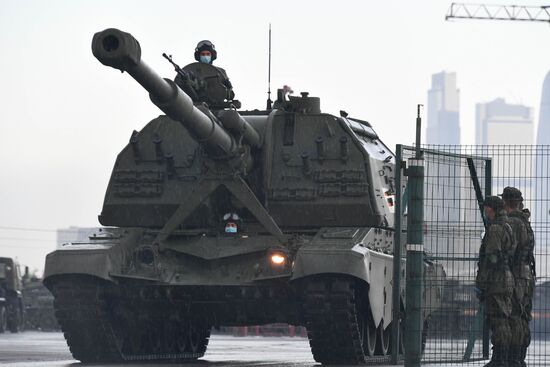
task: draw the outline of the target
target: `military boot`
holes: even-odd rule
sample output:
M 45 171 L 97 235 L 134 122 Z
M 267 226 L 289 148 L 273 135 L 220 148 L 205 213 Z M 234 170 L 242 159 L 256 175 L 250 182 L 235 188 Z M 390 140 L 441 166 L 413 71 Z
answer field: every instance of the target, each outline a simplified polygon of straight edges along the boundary
M 506 348 L 493 346 L 493 352 L 491 358 L 491 359 L 488 363 L 483 366 L 485 367 L 508 367 L 507 362 L 507 352 Z

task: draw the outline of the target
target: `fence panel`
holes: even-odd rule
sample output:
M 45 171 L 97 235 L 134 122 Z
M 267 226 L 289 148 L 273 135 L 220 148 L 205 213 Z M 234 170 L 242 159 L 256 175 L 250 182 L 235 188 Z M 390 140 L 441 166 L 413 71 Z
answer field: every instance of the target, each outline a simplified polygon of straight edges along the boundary
M 550 365 L 550 283 L 548 276 L 549 261 L 550 183 L 550 146 L 423 146 L 425 164 L 424 211 L 424 241 L 426 261 L 441 264 L 445 271 L 445 275 L 425 276 L 426 290 L 423 314 L 429 316 L 424 330 L 425 346 L 422 363 L 432 363 L 478 365 L 478 361 L 489 357 L 488 331 L 474 291 L 474 282 L 477 269 L 477 257 L 484 230 L 484 225 L 478 203 L 478 196 L 501 193 L 505 186 L 515 186 L 523 192 L 525 207 L 531 210 L 531 221 L 535 234 L 536 242 L 535 253 L 537 276 L 531 325 L 532 341 L 528 351 L 527 362 L 529 366 L 543 366 Z M 414 155 L 414 147 L 400 147 L 403 161 Z M 441 302 L 437 302 L 437 292 L 441 292 Z M 406 208 L 401 219 L 406 221 Z M 476 182 L 479 188 L 476 194 Z

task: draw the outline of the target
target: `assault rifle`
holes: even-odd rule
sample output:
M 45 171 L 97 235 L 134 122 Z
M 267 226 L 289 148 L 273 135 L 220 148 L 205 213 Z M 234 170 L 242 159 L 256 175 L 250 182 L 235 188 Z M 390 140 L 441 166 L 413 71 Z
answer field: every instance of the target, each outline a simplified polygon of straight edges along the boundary
M 184 71 L 180 66 L 173 61 L 172 56 L 165 53 L 161 55 L 166 59 L 173 65 L 176 72 L 181 78 L 183 85 L 179 85 L 192 99 L 194 101 L 199 101 L 199 96 L 197 91 L 200 90 L 200 85 L 199 81 L 192 73 Z

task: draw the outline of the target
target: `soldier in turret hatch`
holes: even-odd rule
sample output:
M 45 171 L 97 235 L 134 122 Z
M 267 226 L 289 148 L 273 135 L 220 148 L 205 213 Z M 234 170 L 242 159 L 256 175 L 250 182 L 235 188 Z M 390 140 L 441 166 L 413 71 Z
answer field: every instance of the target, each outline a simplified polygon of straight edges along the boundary
M 203 40 L 198 43 L 195 49 L 194 56 L 195 60 L 198 62 L 211 65 L 216 68 L 219 72 L 221 76 L 221 82 L 227 89 L 227 100 L 234 100 L 235 94 L 232 89 L 232 85 L 227 75 L 226 71 L 222 68 L 213 65 L 213 63 L 217 58 L 217 52 L 213 43 L 208 40 Z M 184 80 L 184 76 L 178 73 L 174 81 L 182 90 L 186 91 L 186 80 Z

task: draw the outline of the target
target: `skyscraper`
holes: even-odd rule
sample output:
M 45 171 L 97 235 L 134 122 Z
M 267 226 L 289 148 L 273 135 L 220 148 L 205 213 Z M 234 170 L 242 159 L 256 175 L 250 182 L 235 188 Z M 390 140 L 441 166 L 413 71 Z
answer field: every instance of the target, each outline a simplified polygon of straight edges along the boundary
M 433 75 L 431 88 L 428 92 L 426 141 L 427 145 L 436 145 L 436 149 L 452 152 L 459 151 L 460 138 L 459 117 L 459 91 L 456 86 L 456 73 L 448 73 L 444 71 Z M 460 219 L 460 211 L 457 206 L 447 204 L 459 202 L 461 197 L 460 185 L 456 185 L 457 167 L 442 161 L 430 162 L 430 169 L 438 173 L 438 190 L 430 192 L 435 206 L 424 213 L 424 219 L 426 223 L 437 223 L 439 217 L 444 212 L 448 223 L 457 223 Z M 437 246 L 438 236 L 426 239 L 425 245 L 429 248 L 431 246 Z M 448 145 L 442 148 L 438 145 Z
M 445 71 L 432 75 L 432 84 L 431 88 L 428 92 L 428 110 L 426 136 L 426 144 L 435 144 L 456 145 L 460 144 L 459 109 L 459 91 L 456 86 L 456 73 L 448 73 Z
M 534 227 L 536 238 L 536 246 L 539 248 L 550 245 L 550 237 L 548 229 L 548 225 L 550 222 L 550 182 L 548 178 L 550 175 L 550 72 L 548 72 L 543 83 L 537 132 L 536 163 L 536 178 L 534 186 L 534 206 L 532 209 Z
M 525 198 L 532 198 L 534 184 L 533 180 L 534 172 L 534 156 L 530 156 L 527 146 L 534 144 L 534 129 L 533 108 L 526 106 L 509 104 L 502 98 L 498 98 L 490 102 L 476 104 L 476 145 L 482 146 L 477 154 L 485 155 L 493 150 L 485 146 L 500 146 L 493 149 L 505 149 L 511 154 L 496 154 L 492 159 L 493 193 L 501 193 L 505 186 L 515 186 L 520 187 Z M 488 151 L 484 151 L 486 147 Z
M 540 107 L 538 128 L 537 131 L 537 145 L 550 145 L 550 70 L 547 74 L 543 83 L 542 93 Z
M 534 131 L 533 108 L 521 105 L 515 105 L 509 104 L 502 98 L 498 98 L 490 102 L 476 104 L 476 145 L 502 145 L 506 144 L 525 145 L 532 145 L 534 142 Z

